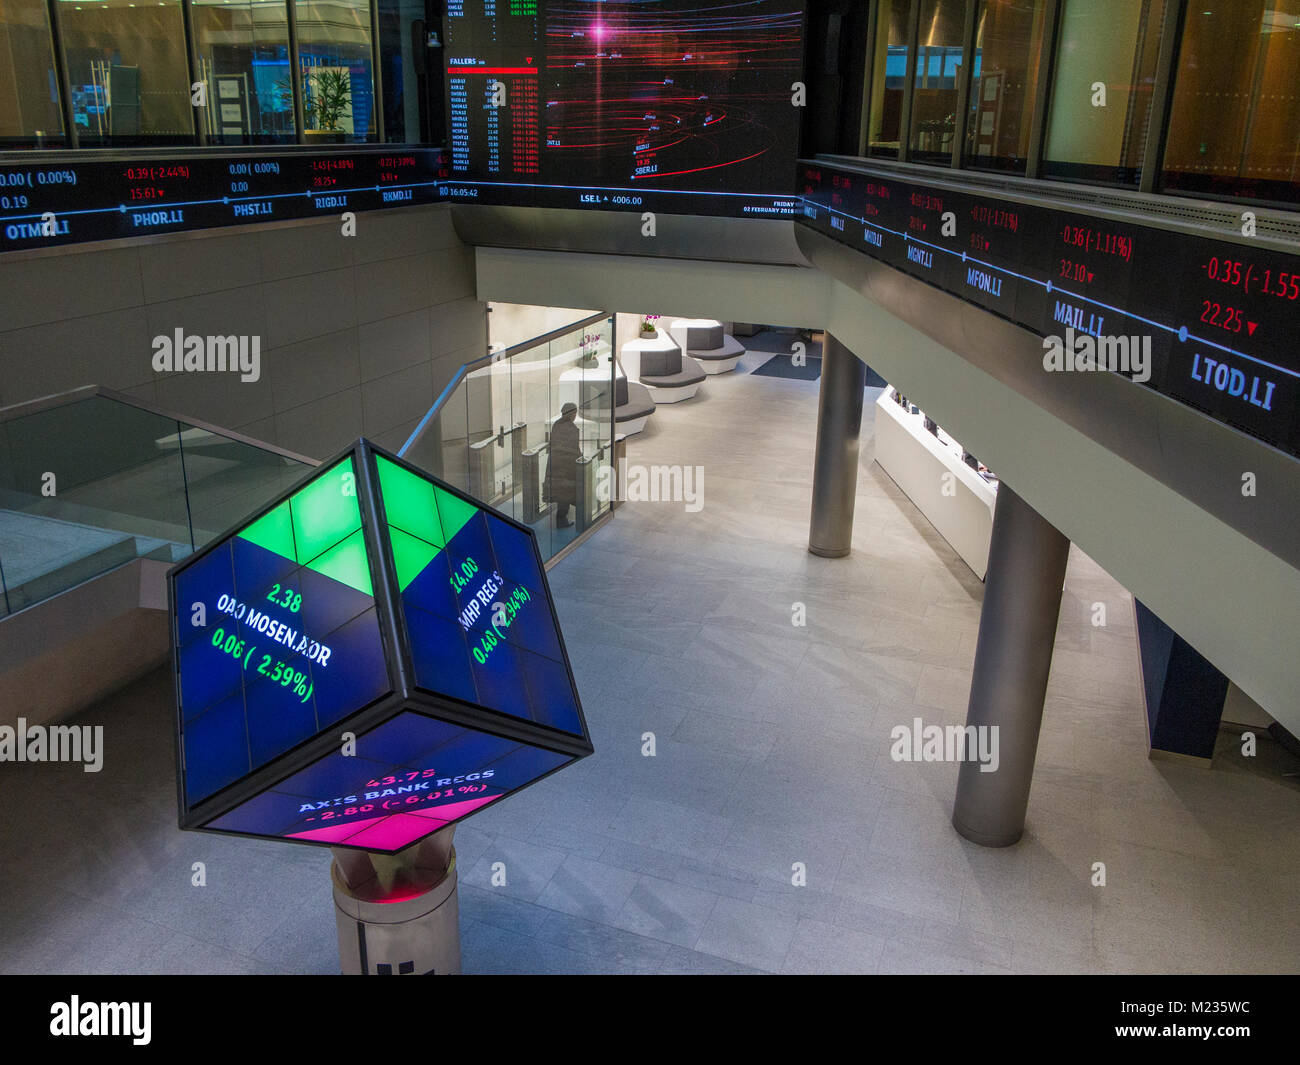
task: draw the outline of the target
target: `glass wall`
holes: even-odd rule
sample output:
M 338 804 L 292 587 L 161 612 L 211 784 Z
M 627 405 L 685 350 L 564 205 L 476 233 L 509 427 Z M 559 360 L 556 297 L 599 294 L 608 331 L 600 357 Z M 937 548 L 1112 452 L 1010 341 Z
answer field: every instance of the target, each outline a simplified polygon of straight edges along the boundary
M 45 399 L 0 410 L 0 615 L 23 609 L 142 556 L 170 563 L 181 559 L 290 486 L 311 467 L 287 453 L 166 416 L 126 398 L 87 387 L 51 402 Z M 41 490 L 45 470 L 60 470 L 56 495 Z
M 920 13 L 911 117 L 910 156 L 911 161 L 944 165 L 951 163 L 961 79 L 964 75 L 963 62 L 963 37 L 967 0 L 920 0 Z
M 956 130 L 962 128 L 960 166 L 1086 182 L 1276 203 L 1300 203 L 1300 0 L 1209 0 L 1172 6 L 1173 0 L 874 0 L 874 37 L 868 44 L 872 70 L 867 95 L 867 156 L 951 166 Z M 1041 158 L 1030 159 L 1041 136 Z M 1055 31 L 1047 39 L 1055 9 Z M 959 100 L 966 111 L 957 122 Z
M 1139 183 L 1147 146 L 1146 139 L 1166 0 L 1064 0 L 1043 165 L 1044 176 L 1133 185 Z
M 63 126 L 58 79 L 55 68 L 45 0 L 4 0 L 0 20 L 0 147 L 38 147 L 58 145 L 63 139 Z
M 407 460 L 535 529 L 544 560 L 551 558 L 610 510 L 614 456 L 614 423 L 617 367 L 614 357 L 614 318 L 598 315 L 519 344 L 470 366 L 434 407 L 400 452 Z
M 966 166 L 1026 172 L 1033 124 L 1034 94 L 1043 57 L 1042 46 L 1047 5 L 1046 0 L 980 0 L 977 16 L 975 49 L 967 118 L 964 161 Z
M 872 61 L 872 86 L 868 132 L 868 155 L 894 158 L 898 157 L 901 140 L 902 109 L 909 54 L 908 34 L 911 0 L 879 0 L 877 29 Z
M 58 11 L 69 84 L 71 110 L 81 147 L 186 144 L 194 143 L 194 114 L 180 0 L 154 0 L 145 4 L 123 0 L 98 0 L 94 3 L 60 0 Z
M 306 127 L 304 131 L 306 142 L 361 142 L 377 140 L 370 7 L 368 0 L 295 0 Z
M 196 51 L 196 76 L 207 84 L 205 116 L 210 143 L 227 145 L 295 142 L 296 136 L 290 69 L 287 13 L 281 0 L 191 0 L 191 15 Z
M 0 0 L 0 148 L 96 147 L 364 143 L 426 143 L 421 131 L 443 129 L 441 118 L 431 122 L 427 109 L 440 67 L 438 33 L 429 33 L 426 0 Z
M 428 85 L 425 38 L 425 0 L 378 0 L 382 71 L 381 75 L 385 136 L 389 142 L 418 142 L 428 139 L 421 132 L 421 101 L 425 99 Z
M 1184 17 L 1164 163 L 1163 187 L 1211 194 L 1296 202 L 1300 199 L 1300 0 L 1204 0 L 1189 6 Z

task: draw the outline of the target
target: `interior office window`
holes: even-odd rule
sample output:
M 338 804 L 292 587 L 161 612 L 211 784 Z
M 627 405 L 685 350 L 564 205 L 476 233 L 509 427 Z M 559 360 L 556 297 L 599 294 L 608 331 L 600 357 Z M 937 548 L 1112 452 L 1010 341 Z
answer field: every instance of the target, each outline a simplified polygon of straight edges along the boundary
M 377 0 L 385 140 L 390 143 L 418 143 L 422 141 L 422 104 L 426 99 L 430 80 L 428 66 L 428 28 L 436 24 L 426 22 L 424 0 Z M 441 87 L 441 76 L 435 80 Z
M 0 146 L 9 148 L 50 146 L 62 143 L 63 127 L 58 81 L 54 66 L 47 8 L 44 0 L 5 0 L 0 7 Z
M 81 146 L 193 143 L 195 129 L 181 3 L 177 0 L 59 0 L 59 18 L 70 89 L 70 103 Z
M 1200 0 L 1185 11 L 1164 162 L 1163 187 L 1210 194 L 1295 202 L 1300 199 L 1300 0 Z
M 296 6 L 297 30 L 303 88 L 306 142 L 364 142 L 377 140 L 376 103 L 374 96 L 373 57 L 369 0 L 294 0 Z
M 1147 126 L 1166 0 L 1064 0 L 1042 168 L 1045 176 L 1088 181 L 1136 185 L 1140 179 L 1146 148 Z
M 195 38 L 196 76 L 207 84 L 205 118 L 211 144 L 246 144 L 292 142 L 296 140 L 288 41 L 287 9 L 283 0 L 191 0 L 191 22 Z
M 980 0 L 977 12 L 977 28 L 966 130 L 965 165 L 1022 172 L 1026 170 L 1033 116 L 1034 92 L 1043 58 L 1042 47 L 1047 0 Z
M 907 32 L 912 0 L 879 0 L 879 9 L 872 61 L 872 84 L 868 130 L 868 155 L 896 158 L 900 149 L 902 109 L 909 51 Z
M 960 81 L 963 74 L 963 38 L 966 0 L 921 0 L 914 88 L 910 124 L 910 158 L 917 162 L 950 165 L 955 131 Z

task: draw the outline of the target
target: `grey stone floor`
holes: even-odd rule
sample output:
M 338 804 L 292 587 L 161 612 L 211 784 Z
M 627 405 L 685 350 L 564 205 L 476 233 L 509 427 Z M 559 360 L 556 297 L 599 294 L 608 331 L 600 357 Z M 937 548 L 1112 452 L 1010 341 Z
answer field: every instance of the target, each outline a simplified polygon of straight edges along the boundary
M 891 761 L 888 731 L 897 724 L 963 721 L 982 586 L 864 451 L 852 558 L 822 561 L 805 552 L 817 384 L 736 373 L 707 381 L 695 401 L 661 409 L 629 447 L 630 462 L 704 465 L 705 507 L 694 515 L 675 503 L 630 504 L 550 576 L 597 754 L 473 819 L 457 831 L 466 972 L 993 972 L 1295 971 L 1300 965 L 1300 785 L 1280 772 L 1298 768 L 1268 742 L 1248 761 L 1225 733 L 1214 771 L 1147 759 L 1129 595 L 1080 552 L 1071 559 L 1026 834 L 1017 847 L 993 852 L 962 841 L 948 825 L 956 766 Z M 336 972 L 327 851 L 176 831 L 167 676 L 157 672 L 79 719 L 107 725 L 107 766 L 97 777 L 69 767 L 0 764 L 0 969 L 7 972 Z M 1108 626 L 1091 627 L 1092 603 L 1107 603 Z M 190 887 L 193 862 L 206 863 L 207 887 Z M 1092 864 L 1106 863 L 1107 887 L 1090 887 Z M 490 867 L 505 862 L 507 885 L 491 887 Z M 807 886 L 792 886 L 793 863 L 805 864 Z M 791 625 L 794 603 L 806 605 L 807 626 Z M 656 757 L 642 757 L 644 733 L 655 733 Z

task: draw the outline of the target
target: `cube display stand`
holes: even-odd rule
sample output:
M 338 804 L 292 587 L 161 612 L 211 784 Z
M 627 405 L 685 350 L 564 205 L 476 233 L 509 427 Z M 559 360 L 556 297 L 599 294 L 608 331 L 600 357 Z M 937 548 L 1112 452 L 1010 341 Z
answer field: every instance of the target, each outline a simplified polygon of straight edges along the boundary
M 174 568 L 170 575 L 180 827 L 393 854 L 593 752 L 533 531 L 363 440 L 308 475 L 301 483 Z

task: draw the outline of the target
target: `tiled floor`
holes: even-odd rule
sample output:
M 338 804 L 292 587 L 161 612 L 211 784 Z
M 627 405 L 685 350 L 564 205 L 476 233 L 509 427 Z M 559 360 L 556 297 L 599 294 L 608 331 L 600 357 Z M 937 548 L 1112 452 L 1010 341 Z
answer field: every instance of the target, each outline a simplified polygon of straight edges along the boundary
M 799 972 L 1296 971 L 1300 958 L 1300 784 L 1279 774 L 1299 768 L 1266 740 L 1248 761 L 1225 733 L 1214 771 L 1147 760 L 1129 596 L 1085 556 L 1072 555 L 1026 835 L 1017 847 L 994 852 L 964 842 L 949 825 L 955 765 L 892 762 L 888 733 L 895 724 L 962 722 L 983 587 L 871 460 L 868 437 L 861 470 L 853 557 L 830 561 L 805 552 L 817 384 L 738 374 L 708 380 L 696 401 L 660 408 L 646 433 L 630 442 L 630 462 L 704 465 L 705 508 L 692 515 L 679 503 L 630 504 L 550 576 L 598 753 L 458 829 L 464 969 L 468 972 Z M 325 851 L 177 832 L 167 682 L 160 672 L 80 720 L 108 724 L 106 769 L 95 777 L 69 768 L 0 764 L 0 967 L 5 971 L 335 972 L 337 963 Z M 1107 603 L 1107 628 L 1090 625 L 1092 603 Z M 191 887 L 193 862 L 205 862 L 207 887 Z M 505 862 L 506 884 L 491 887 L 492 863 Z M 1091 886 L 1094 862 L 1105 862 L 1106 887 Z M 806 871 L 806 886 L 794 886 L 796 862 Z M 800 602 L 808 624 L 790 623 Z

